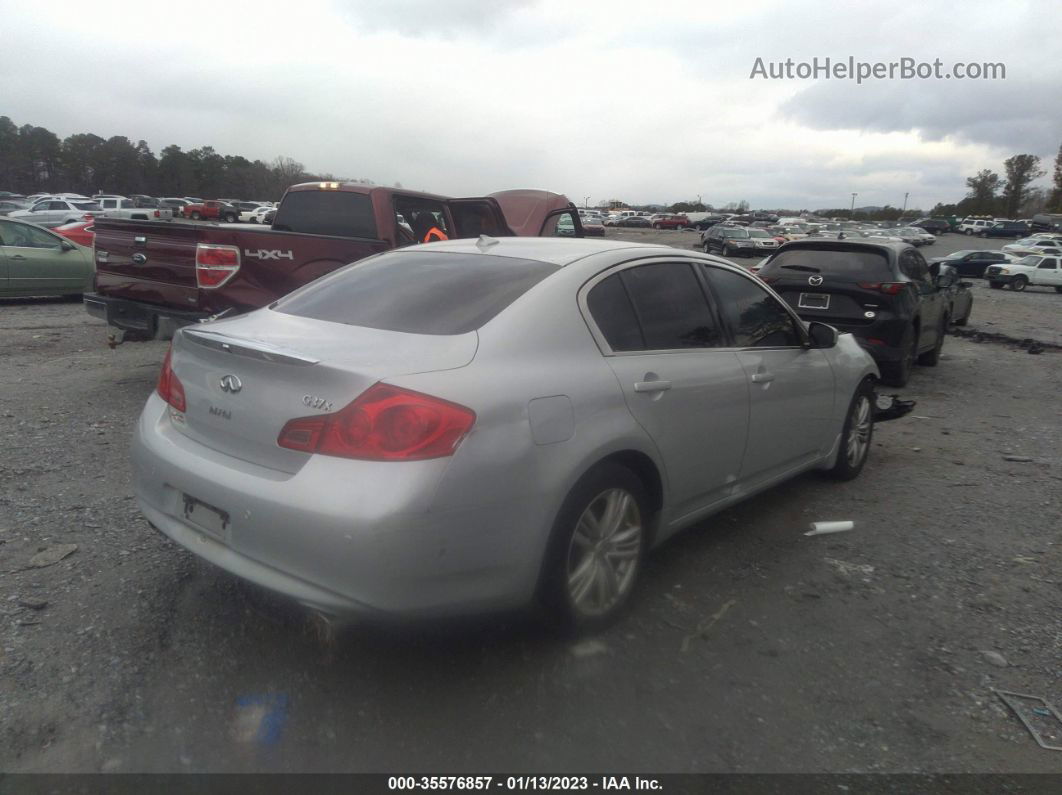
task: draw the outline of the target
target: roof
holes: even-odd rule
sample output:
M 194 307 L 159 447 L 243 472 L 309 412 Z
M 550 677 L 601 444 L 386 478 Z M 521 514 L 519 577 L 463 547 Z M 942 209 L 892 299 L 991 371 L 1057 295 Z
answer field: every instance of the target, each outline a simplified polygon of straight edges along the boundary
M 536 237 L 506 237 L 492 238 L 483 236 L 478 239 L 458 239 L 403 248 L 403 252 L 429 251 L 501 256 L 548 262 L 562 267 L 584 257 L 603 252 L 627 249 L 640 252 L 658 251 L 664 254 L 673 254 L 677 251 L 672 247 L 611 240 L 593 240 L 578 238 Z M 495 241 L 489 245 L 479 245 L 480 241 Z

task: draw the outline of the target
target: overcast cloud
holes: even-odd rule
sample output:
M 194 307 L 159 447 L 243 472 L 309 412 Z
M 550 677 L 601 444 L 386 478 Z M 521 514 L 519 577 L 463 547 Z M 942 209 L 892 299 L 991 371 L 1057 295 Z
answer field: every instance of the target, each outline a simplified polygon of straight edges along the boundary
M 0 114 L 66 135 L 81 132 L 146 140 L 156 153 L 171 143 L 264 159 L 290 155 L 315 171 L 455 195 L 473 195 L 514 187 L 548 188 L 582 201 L 670 202 L 700 197 L 717 205 L 743 199 L 762 207 L 836 207 L 886 203 L 928 207 L 963 197 L 963 178 L 1019 152 L 1039 154 L 1048 167 L 1062 139 L 1058 86 L 1062 85 L 1062 28 L 1053 2 L 969 2 L 960 6 L 900 0 L 843 5 L 771 2 L 518 2 L 383 0 L 192 5 L 113 2 L 32 4 L 0 0 Z M 869 61 L 1002 61 L 1008 70 L 1003 81 L 901 80 L 871 82 L 748 79 L 755 61 L 809 60 L 815 57 Z

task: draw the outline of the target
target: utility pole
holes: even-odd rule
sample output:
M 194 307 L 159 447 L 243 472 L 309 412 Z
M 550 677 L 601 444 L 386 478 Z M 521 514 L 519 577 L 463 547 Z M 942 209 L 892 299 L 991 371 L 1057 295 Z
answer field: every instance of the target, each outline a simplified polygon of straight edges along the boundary
M 586 196 L 585 198 L 584 196 L 584 209 L 588 209 L 588 204 L 590 196 Z
M 856 198 L 858 194 L 854 192 L 850 194 L 852 198 L 851 203 L 850 211 L 853 215 L 854 213 L 854 203 Z
M 902 219 L 905 214 L 907 202 L 908 202 L 909 192 L 905 192 L 904 198 L 903 209 L 900 218 Z

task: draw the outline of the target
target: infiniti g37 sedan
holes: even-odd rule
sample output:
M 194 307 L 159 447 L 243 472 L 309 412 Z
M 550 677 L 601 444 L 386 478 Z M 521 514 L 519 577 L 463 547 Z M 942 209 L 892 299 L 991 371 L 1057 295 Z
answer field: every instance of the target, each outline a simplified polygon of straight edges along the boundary
M 715 257 L 663 247 L 608 241 L 484 237 L 404 248 L 349 265 L 249 315 L 183 328 L 178 332 L 138 424 L 134 448 L 138 505 L 154 527 L 199 556 L 241 577 L 288 596 L 324 614 L 436 615 L 504 609 L 539 602 L 567 629 L 589 631 L 612 620 L 632 594 L 646 551 L 686 526 L 803 471 L 820 468 L 843 480 L 857 476 L 866 461 L 873 431 L 876 366 L 853 338 L 819 322 L 805 325 L 784 301 L 747 272 Z

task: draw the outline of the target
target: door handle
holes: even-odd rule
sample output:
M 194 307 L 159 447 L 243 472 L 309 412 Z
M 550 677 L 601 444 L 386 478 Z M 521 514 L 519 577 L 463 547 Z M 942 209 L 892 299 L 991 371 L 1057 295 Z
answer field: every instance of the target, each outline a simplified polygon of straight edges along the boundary
M 634 387 L 635 392 L 644 393 L 660 392 L 670 390 L 673 382 L 665 380 L 654 380 L 650 381 L 635 382 Z
M 754 373 L 751 377 L 751 381 L 754 383 L 768 383 L 774 380 L 775 376 L 773 374 L 765 372 L 758 373 Z

